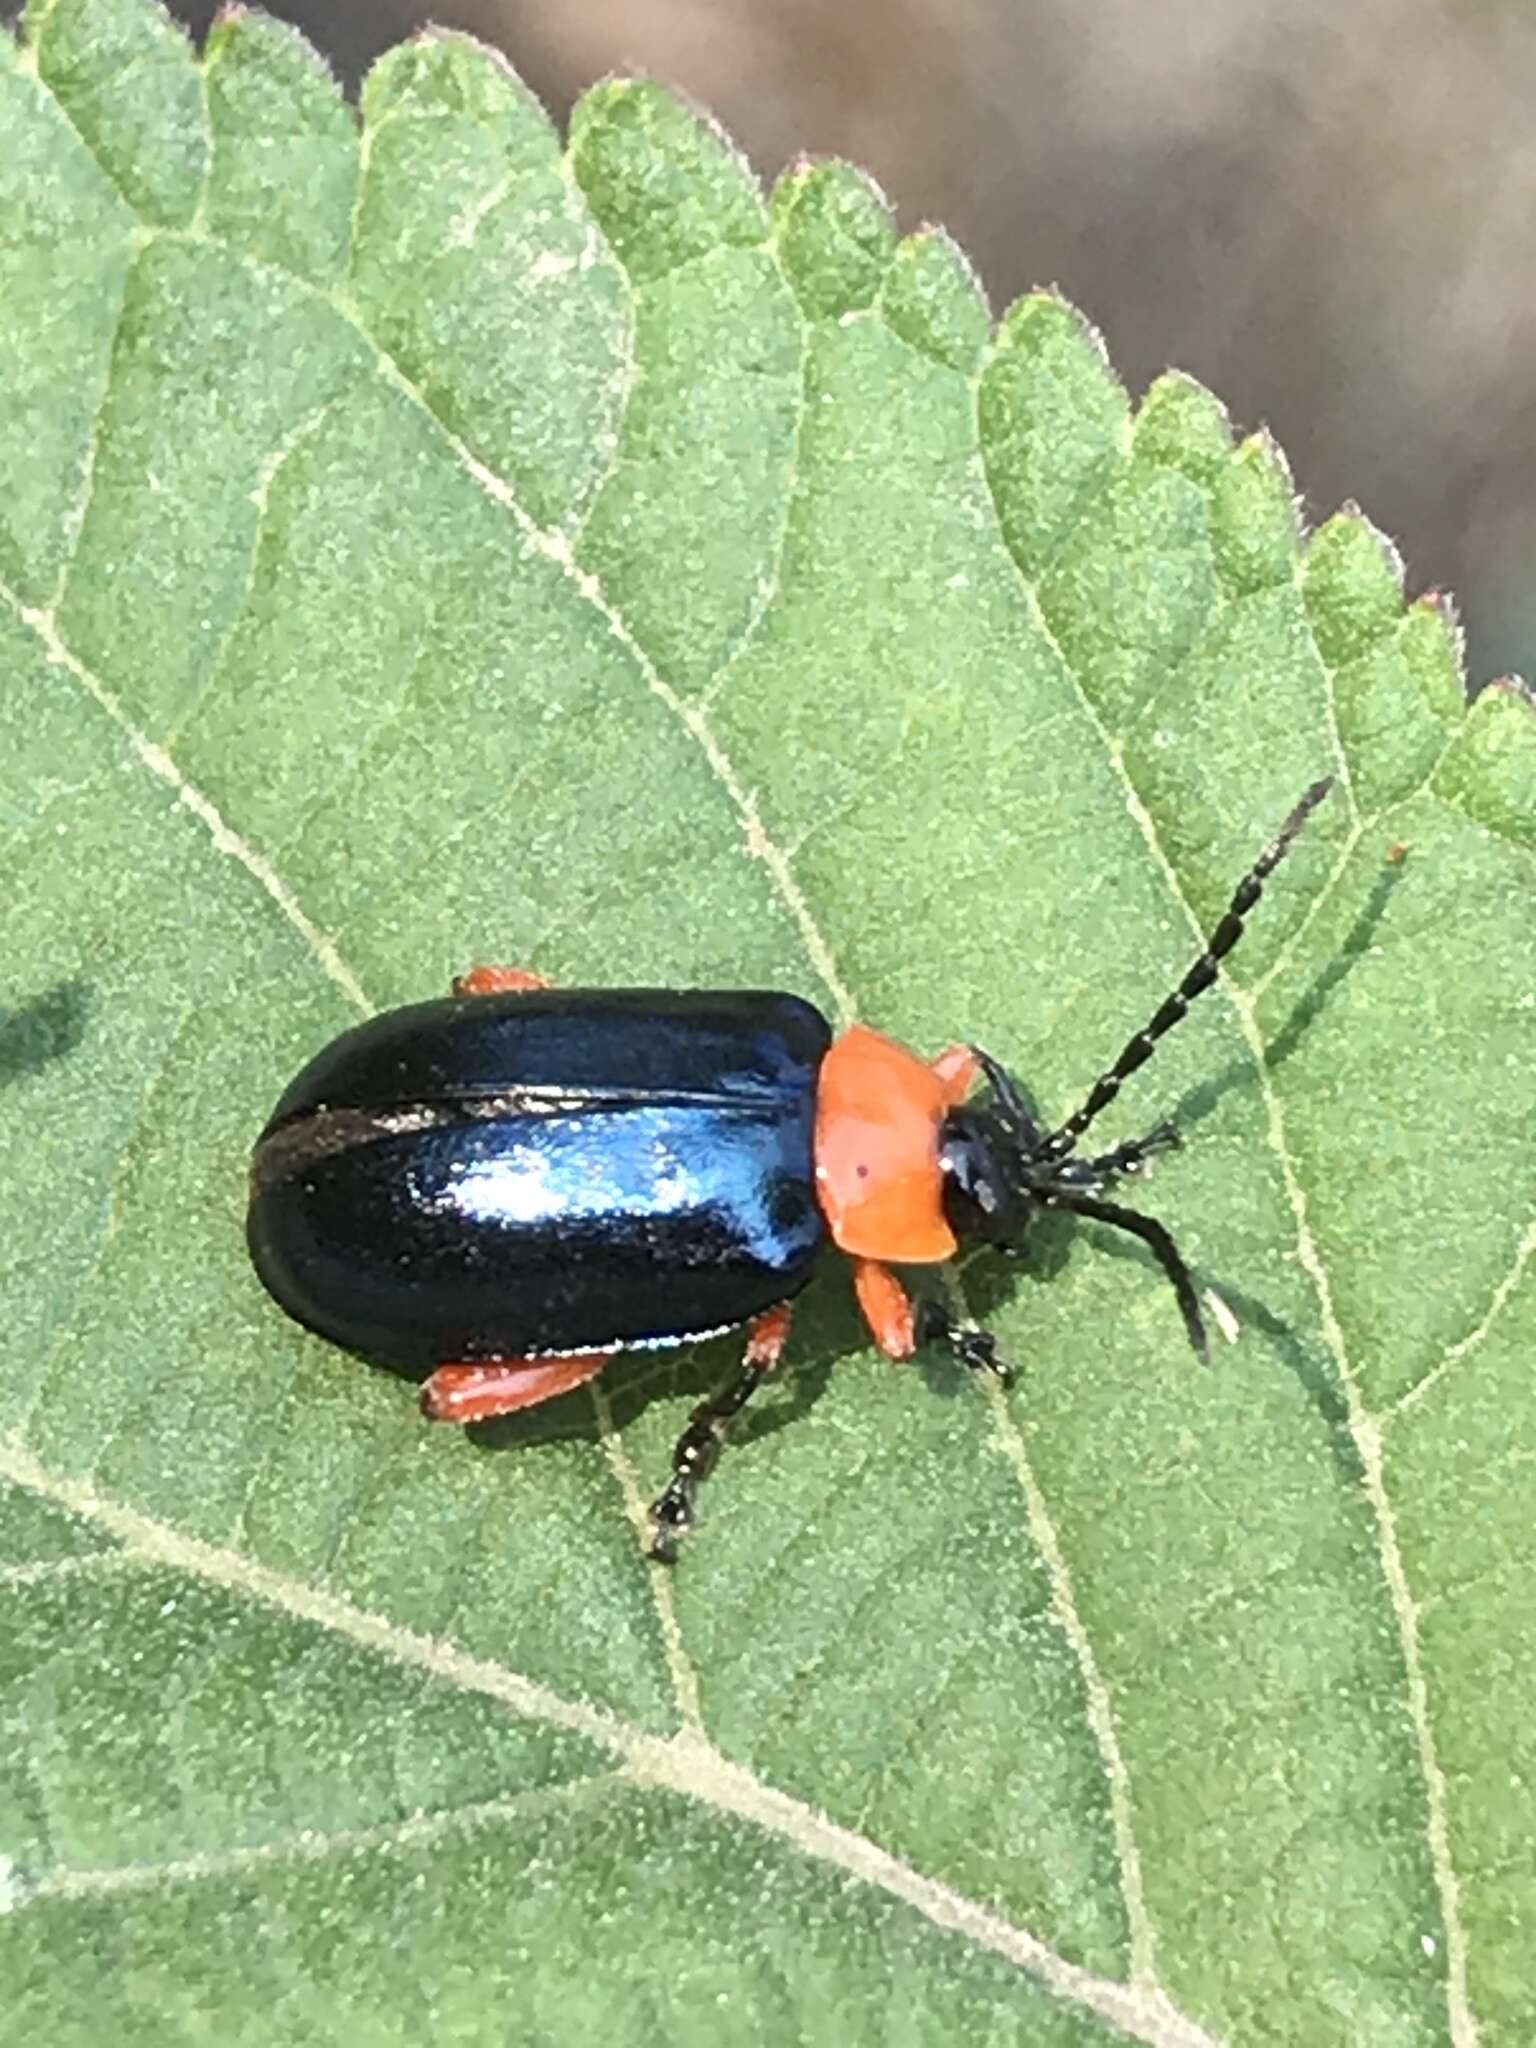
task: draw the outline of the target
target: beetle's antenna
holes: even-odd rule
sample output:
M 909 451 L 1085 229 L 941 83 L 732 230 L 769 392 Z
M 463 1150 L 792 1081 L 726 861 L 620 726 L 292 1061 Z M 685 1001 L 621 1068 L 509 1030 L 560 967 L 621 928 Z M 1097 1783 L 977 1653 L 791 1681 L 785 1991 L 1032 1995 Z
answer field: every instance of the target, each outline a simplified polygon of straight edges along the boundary
M 1061 1158 L 1070 1153 L 1085 1130 L 1114 1099 L 1125 1081 L 1147 1061 L 1156 1045 L 1185 1015 L 1192 1001 L 1213 984 L 1219 964 L 1232 950 L 1243 933 L 1245 918 L 1261 897 L 1266 879 L 1286 856 L 1308 819 L 1332 788 L 1334 778 L 1328 775 L 1312 785 L 1290 813 L 1281 830 L 1237 886 L 1228 909 L 1209 936 L 1204 951 L 1147 1024 L 1129 1040 L 1113 1065 L 1099 1077 L 1080 1109 L 1044 1141 L 1045 1157 Z

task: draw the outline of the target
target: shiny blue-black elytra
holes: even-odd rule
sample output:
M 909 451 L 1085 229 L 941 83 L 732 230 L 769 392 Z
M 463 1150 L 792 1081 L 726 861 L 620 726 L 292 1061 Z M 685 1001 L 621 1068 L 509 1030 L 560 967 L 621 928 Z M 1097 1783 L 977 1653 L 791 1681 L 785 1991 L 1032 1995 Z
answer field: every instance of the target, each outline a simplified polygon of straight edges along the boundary
M 444 998 L 389 1012 L 343 1033 L 304 1068 L 281 1097 L 256 1146 L 248 1224 L 249 1251 L 263 1283 L 290 1315 L 333 1343 L 406 1366 L 671 1341 L 740 1324 L 801 1290 L 826 1240 L 812 1165 L 816 1078 L 832 1034 L 819 1010 L 791 994 L 638 990 L 535 990 Z

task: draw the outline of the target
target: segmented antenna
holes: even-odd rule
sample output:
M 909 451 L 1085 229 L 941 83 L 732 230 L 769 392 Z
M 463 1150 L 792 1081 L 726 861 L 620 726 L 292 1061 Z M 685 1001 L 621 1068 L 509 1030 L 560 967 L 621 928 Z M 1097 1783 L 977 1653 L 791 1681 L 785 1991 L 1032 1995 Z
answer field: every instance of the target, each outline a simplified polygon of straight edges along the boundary
M 1219 964 L 1232 950 L 1243 933 L 1245 918 L 1261 897 L 1266 879 L 1286 856 L 1308 819 L 1333 786 L 1334 777 L 1328 775 L 1312 785 L 1290 813 L 1280 831 L 1238 885 L 1227 910 L 1207 939 L 1206 948 L 1146 1026 L 1130 1039 L 1113 1065 L 1100 1076 L 1080 1109 L 1044 1141 L 1046 1156 L 1062 1157 L 1070 1153 L 1085 1130 L 1116 1097 L 1125 1081 L 1147 1061 L 1159 1041 L 1184 1017 L 1191 1003 L 1215 981 Z

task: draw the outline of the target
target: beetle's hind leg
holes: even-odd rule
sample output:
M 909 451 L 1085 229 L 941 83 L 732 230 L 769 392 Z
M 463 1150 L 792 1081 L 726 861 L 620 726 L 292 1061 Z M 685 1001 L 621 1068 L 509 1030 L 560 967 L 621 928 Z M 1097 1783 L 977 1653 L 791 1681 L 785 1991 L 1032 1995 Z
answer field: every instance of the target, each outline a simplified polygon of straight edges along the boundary
M 750 1323 L 742 1370 L 725 1388 L 696 1408 L 674 1451 L 672 1477 L 649 1511 L 655 1530 L 648 1553 L 655 1562 L 675 1563 L 680 1539 L 694 1524 L 697 1489 L 717 1463 L 726 1432 L 751 1397 L 778 1366 L 790 1331 L 791 1307 L 786 1302 L 764 1312 Z
M 428 1419 L 465 1424 L 492 1419 L 552 1400 L 591 1379 L 611 1361 L 613 1351 L 438 1365 L 421 1387 L 421 1408 Z
M 455 977 L 452 983 L 452 993 L 458 997 L 547 989 L 553 985 L 547 978 L 531 970 L 502 966 L 476 965 L 464 974 Z

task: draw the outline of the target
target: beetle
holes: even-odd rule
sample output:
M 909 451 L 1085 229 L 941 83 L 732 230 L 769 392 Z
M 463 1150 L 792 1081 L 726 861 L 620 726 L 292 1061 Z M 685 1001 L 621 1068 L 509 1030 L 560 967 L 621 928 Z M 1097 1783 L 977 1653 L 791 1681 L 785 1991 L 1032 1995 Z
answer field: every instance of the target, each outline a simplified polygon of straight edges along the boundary
M 429 1418 L 467 1423 L 524 1409 L 581 1386 L 624 1350 L 685 1344 L 746 1324 L 745 1358 L 733 1379 L 694 1410 L 652 1511 L 651 1557 L 672 1563 L 729 1426 L 782 1359 L 791 1308 L 829 1242 L 851 1257 L 856 1298 L 878 1348 L 895 1361 L 940 1344 L 972 1371 L 1010 1376 L 994 1337 L 961 1311 L 946 1274 L 961 1244 L 979 1242 L 1016 1254 L 1039 1212 L 1066 1211 L 1138 1236 L 1170 1280 L 1192 1348 L 1208 1363 L 1208 1337 L 1192 1275 L 1165 1226 L 1104 1194 L 1182 1141 L 1171 1123 L 1085 1158 L 1078 1142 L 1216 975 L 1273 872 L 1333 783 L 1312 784 L 1242 881 L 1189 971 L 1061 1125 L 1042 1128 L 1012 1073 L 979 1046 L 953 1045 L 930 1062 L 860 1022 L 836 1035 L 814 1005 L 786 993 L 556 989 L 528 970 L 481 966 L 455 981 L 453 996 L 389 1011 L 340 1035 L 285 1090 L 256 1143 L 247 1238 L 258 1277 L 292 1318 L 341 1346 L 427 1373 L 420 1400 Z M 917 1306 L 892 1265 L 932 1269 L 940 1284 Z

